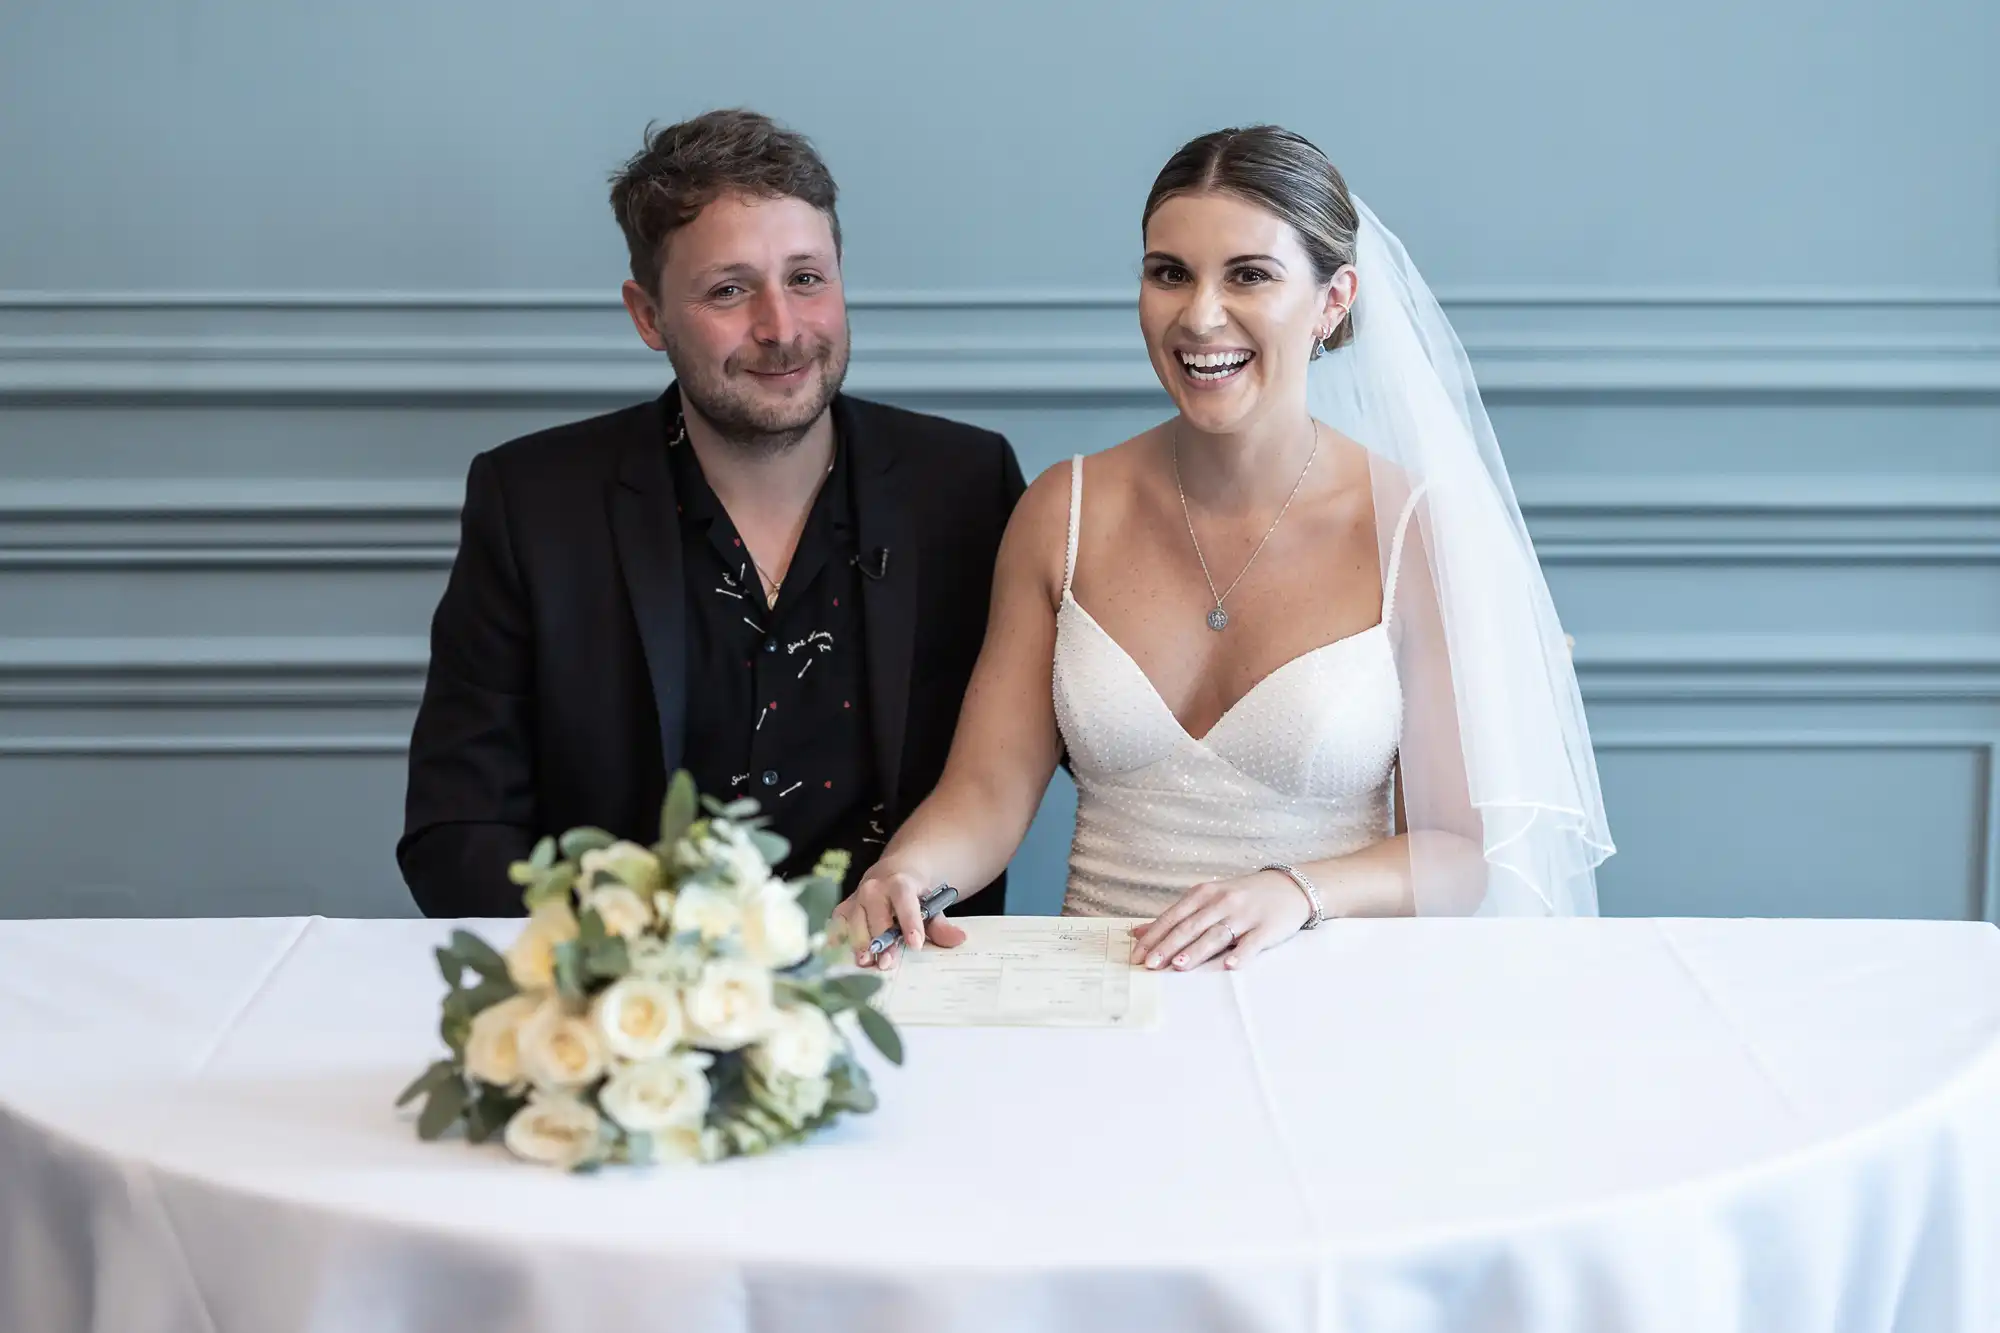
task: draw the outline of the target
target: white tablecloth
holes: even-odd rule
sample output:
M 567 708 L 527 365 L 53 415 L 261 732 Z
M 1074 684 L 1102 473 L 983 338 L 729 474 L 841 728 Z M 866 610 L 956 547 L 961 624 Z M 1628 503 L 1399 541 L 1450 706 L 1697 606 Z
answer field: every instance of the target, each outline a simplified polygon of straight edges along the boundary
M 1247 972 L 1168 978 L 1164 1026 L 1152 1032 L 911 1029 L 906 1069 L 880 1073 L 883 1108 L 802 1149 L 720 1166 L 568 1178 L 456 1142 L 423 1145 L 391 1099 L 435 1054 L 437 922 L 271 920 L 0 923 L 0 1330 L 504 1333 L 533 1330 L 943 1333 L 947 1330 L 1336 1330 L 1686 1333 L 2000 1329 L 2000 930 L 1963 924 L 1770 921 L 1343 921 L 1285 946 Z M 513 923 L 476 923 L 498 943 Z

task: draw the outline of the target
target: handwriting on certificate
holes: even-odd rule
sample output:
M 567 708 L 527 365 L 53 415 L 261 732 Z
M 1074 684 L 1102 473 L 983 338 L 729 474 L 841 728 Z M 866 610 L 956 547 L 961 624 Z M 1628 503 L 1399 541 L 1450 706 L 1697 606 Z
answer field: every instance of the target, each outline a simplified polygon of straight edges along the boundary
M 1144 922 L 1118 918 L 1062 917 L 956 917 L 969 938 L 951 950 L 930 946 L 914 954 L 903 950 L 898 965 L 888 973 L 877 1003 L 897 1023 L 919 1026 L 1153 1027 L 1159 1022 L 1160 975 L 1130 964 L 1134 928 Z

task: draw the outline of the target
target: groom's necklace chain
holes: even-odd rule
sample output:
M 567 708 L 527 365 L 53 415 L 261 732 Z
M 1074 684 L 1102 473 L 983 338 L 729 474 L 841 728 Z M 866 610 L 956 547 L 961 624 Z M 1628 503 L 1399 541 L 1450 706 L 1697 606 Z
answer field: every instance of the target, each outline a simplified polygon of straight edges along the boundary
M 1233 592 L 1270 539 L 1298 493 L 1317 456 L 1318 442 L 1317 423 L 1309 421 L 1314 439 L 1309 456 L 1286 500 L 1259 543 L 1235 578 L 1227 588 L 1218 593 L 1195 532 L 1178 465 L 1179 428 L 1177 423 L 1172 436 L 1171 453 L 1176 485 L 1192 545 L 1215 604 L 1206 617 L 1208 628 L 1219 633 L 1228 627 L 1229 616 L 1223 605 L 1225 598 Z
M 775 607 L 780 591 L 782 578 L 771 574 L 745 543 L 743 550 L 749 555 L 752 564 L 768 586 L 767 604 Z M 802 540 L 804 527 L 809 520 L 812 504 L 816 501 L 818 493 L 816 489 L 812 500 L 808 501 L 805 512 L 799 522 L 799 529 L 792 541 L 792 548 L 795 556 L 798 542 Z M 826 473 L 821 477 L 821 486 L 832 473 L 835 464 L 830 462 Z

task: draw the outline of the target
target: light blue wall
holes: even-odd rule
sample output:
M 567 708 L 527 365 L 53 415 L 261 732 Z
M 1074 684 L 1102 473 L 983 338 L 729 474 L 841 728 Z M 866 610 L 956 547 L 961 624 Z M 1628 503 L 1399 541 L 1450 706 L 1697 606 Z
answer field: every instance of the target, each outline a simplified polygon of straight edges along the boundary
M 857 341 L 854 389 L 1006 429 L 1032 470 L 1124 437 L 1162 410 L 1131 328 L 1137 209 L 1153 170 L 1185 136 L 1223 123 L 1278 119 L 1315 137 L 1405 240 L 1448 300 L 1478 366 L 1578 658 L 1621 853 L 1602 879 L 1608 911 L 1993 915 L 2000 876 L 2000 78 L 2000 8 L 1981 0 L 1913 4 L 1396 3 L 887 5 L 590 3 L 9 0 L 0 14 L 0 914 L 407 910 L 392 861 L 406 736 L 467 456 L 514 433 L 652 393 L 664 368 L 632 342 L 614 302 L 624 256 L 602 193 L 645 123 L 732 102 L 759 106 L 814 134 L 841 180 Z M 1049 909 L 1058 893 L 1067 793 L 1057 792 L 1023 858 L 1021 902 Z

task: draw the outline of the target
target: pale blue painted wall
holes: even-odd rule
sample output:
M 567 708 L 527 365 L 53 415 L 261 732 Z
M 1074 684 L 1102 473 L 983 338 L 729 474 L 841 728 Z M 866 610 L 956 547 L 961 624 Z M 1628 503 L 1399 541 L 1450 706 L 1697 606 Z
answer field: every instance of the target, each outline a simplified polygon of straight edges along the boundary
M 513 433 L 649 393 L 662 368 L 633 345 L 612 298 L 624 258 L 602 191 L 645 123 L 727 103 L 758 105 L 815 135 L 841 179 L 857 334 L 855 389 L 1005 428 L 1032 470 L 1123 437 L 1160 411 L 1130 320 L 1138 204 L 1159 161 L 1186 136 L 1222 123 L 1277 119 L 1316 137 L 1409 245 L 1448 300 L 1474 355 L 1564 616 L 1573 631 L 1621 854 L 1602 881 L 1609 911 L 1974 915 L 1995 911 L 2000 661 L 2000 7 L 1984 2 L 1638 6 L 1597 2 L 1201 5 L 615 4 L 9 0 L 0 15 L 0 563 L 0 913 L 406 910 L 392 862 L 404 738 L 467 456 Z M 1054 905 L 1068 810 L 1057 792 L 1022 860 L 1023 905 Z

